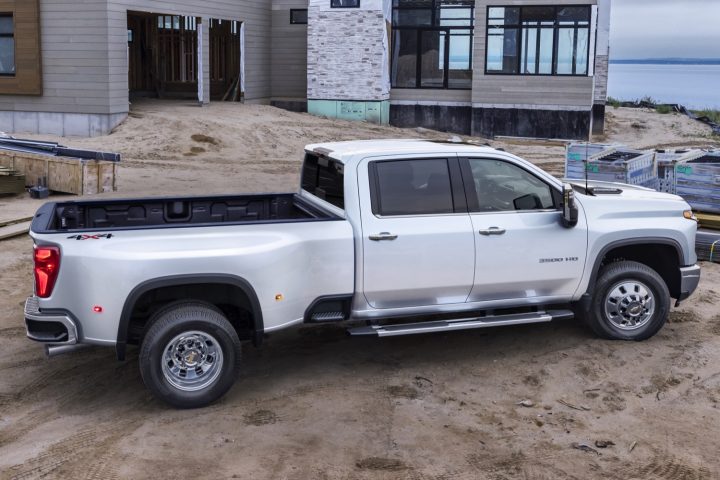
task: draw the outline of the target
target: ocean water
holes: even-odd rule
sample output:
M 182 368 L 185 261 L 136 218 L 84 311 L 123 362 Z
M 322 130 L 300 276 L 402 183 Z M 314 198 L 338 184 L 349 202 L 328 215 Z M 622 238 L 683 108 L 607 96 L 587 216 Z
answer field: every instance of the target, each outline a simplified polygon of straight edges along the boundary
M 657 65 L 635 64 L 609 64 L 608 95 L 616 99 L 630 101 L 649 96 L 661 103 L 672 103 L 681 104 L 692 109 L 715 108 L 720 109 L 720 65 Z

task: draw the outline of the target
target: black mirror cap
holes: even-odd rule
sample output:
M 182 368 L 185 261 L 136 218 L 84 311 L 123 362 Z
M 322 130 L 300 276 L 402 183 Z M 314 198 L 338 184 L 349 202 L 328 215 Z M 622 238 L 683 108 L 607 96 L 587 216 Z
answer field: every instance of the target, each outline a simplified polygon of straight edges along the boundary
M 575 197 L 573 187 L 569 184 L 563 184 L 563 202 L 562 206 L 563 212 L 563 227 L 570 228 L 577 226 L 579 215 L 579 210 L 575 200 Z

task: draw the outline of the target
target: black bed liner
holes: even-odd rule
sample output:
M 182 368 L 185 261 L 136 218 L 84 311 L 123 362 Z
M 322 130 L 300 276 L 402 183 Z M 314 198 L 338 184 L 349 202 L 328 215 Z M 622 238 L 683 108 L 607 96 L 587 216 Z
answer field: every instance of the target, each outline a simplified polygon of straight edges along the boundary
M 43 205 L 33 220 L 31 230 L 36 233 L 88 232 L 186 227 L 250 224 L 304 222 L 312 221 L 339 220 L 337 216 L 316 206 L 294 193 L 229 196 L 122 199 L 50 203 Z

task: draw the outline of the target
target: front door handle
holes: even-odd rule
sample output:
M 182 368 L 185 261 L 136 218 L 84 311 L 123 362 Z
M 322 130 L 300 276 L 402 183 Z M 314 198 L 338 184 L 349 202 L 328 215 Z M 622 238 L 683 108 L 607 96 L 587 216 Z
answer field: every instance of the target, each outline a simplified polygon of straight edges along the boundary
M 368 238 L 373 241 L 383 241 L 387 240 L 390 241 L 394 240 L 398 238 L 398 235 L 394 235 L 388 232 L 382 232 L 382 233 L 371 235 Z
M 506 231 L 504 228 L 496 227 L 490 227 L 490 228 L 478 231 L 480 232 L 478 233 L 485 236 L 496 235 L 502 235 L 506 233 Z

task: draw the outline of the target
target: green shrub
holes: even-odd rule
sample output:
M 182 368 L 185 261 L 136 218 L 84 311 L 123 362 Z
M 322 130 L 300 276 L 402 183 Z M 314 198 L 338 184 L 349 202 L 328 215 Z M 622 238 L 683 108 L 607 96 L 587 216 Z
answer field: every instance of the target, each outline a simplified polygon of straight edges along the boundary
M 607 100 L 607 105 L 609 105 L 615 108 L 619 108 L 621 105 L 621 101 L 613 97 L 608 97 Z
M 703 110 L 693 110 L 692 112 L 696 115 L 700 117 L 708 117 L 712 121 L 716 123 L 720 123 L 720 110 L 707 109 Z
M 671 107 L 667 105 L 660 105 L 656 106 L 656 112 L 662 114 L 668 114 L 672 112 L 673 111 L 672 107 Z

